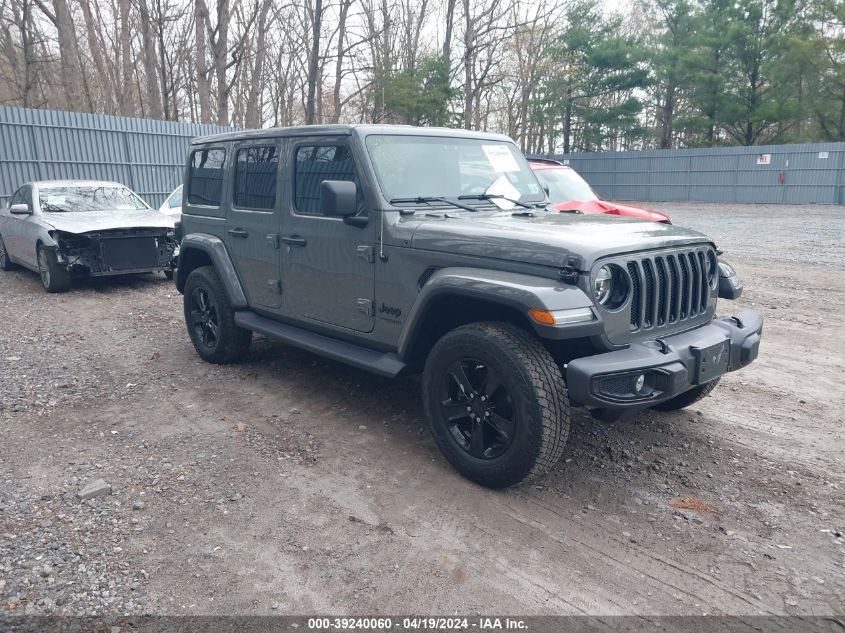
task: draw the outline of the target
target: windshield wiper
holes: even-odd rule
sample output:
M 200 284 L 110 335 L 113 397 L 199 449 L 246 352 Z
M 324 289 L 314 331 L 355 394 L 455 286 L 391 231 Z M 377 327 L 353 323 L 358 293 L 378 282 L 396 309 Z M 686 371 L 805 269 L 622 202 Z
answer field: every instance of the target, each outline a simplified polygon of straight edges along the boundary
M 505 196 L 500 194 L 474 194 L 462 195 L 457 198 L 460 200 L 468 200 L 472 199 L 479 200 L 486 200 L 501 199 L 527 209 L 536 209 L 537 207 Z
M 440 202 L 452 205 L 452 206 L 472 212 L 476 212 L 480 209 L 443 197 L 425 196 L 419 196 L 417 197 L 393 198 L 389 200 L 389 204 L 406 203 L 425 203 Z
M 44 211 L 49 212 L 68 212 L 68 210 L 52 204 L 48 203 L 42 203 L 40 208 Z

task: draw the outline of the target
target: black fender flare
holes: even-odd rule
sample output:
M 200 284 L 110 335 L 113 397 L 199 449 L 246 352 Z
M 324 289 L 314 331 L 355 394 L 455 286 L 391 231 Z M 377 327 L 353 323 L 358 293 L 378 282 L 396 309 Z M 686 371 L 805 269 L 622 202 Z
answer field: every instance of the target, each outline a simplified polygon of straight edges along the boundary
M 559 280 L 519 273 L 464 267 L 443 268 L 432 274 L 421 290 L 401 331 L 397 347 L 399 357 L 404 358 L 411 347 L 416 334 L 421 328 L 426 315 L 426 309 L 434 299 L 444 295 L 452 295 L 500 304 L 505 307 L 515 309 L 525 316 L 538 336 L 549 339 L 561 339 L 595 335 L 603 329 L 600 317 L 593 309 L 595 320 L 588 322 L 563 326 L 551 326 L 539 324 L 528 318 L 528 310 L 534 308 L 552 311 L 579 308 L 593 308 L 593 304 L 589 297 L 578 287 Z
M 222 240 L 216 236 L 200 233 L 193 233 L 182 238 L 179 259 L 180 263 L 191 250 L 198 250 L 208 255 L 226 291 L 231 305 L 236 309 L 248 308 L 246 296 L 231 259 Z M 180 293 L 184 288 L 189 272 L 180 265 L 176 268 L 175 282 Z

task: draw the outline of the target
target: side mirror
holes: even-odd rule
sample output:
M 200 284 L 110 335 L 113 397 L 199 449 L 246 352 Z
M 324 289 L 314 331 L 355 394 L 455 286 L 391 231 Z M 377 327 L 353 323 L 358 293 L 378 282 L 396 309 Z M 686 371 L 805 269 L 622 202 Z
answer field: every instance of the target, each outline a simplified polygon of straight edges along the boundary
M 355 183 L 348 181 L 342 181 L 324 180 L 320 186 L 320 209 L 323 216 L 347 217 L 354 216 L 357 212 L 357 191 Z
M 718 266 L 719 279 L 718 280 L 718 297 L 729 300 L 733 300 L 737 299 L 742 295 L 743 287 L 736 274 L 732 266 L 725 262 L 719 261 Z
M 31 215 L 32 211 L 27 204 L 21 203 L 12 205 L 9 209 L 10 213 L 14 215 Z

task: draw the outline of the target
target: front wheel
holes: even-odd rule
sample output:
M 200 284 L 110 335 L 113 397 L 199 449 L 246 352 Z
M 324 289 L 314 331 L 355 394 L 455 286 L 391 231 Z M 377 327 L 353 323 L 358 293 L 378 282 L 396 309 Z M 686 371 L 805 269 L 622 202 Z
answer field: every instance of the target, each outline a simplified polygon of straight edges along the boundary
M 43 286 L 48 293 L 59 293 L 67 291 L 70 287 L 71 283 L 71 274 L 63 267 L 59 263 L 54 249 L 39 244 L 37 251 L 37 258 L 38 270 L 41 280 Z
M 185 283 L 183 304 L 185 321 L 192 342 L 199 355 L 205 360 L 212 363 L 223 364 L 234 362 L 246 352 L 251 342 L 252 332 L 236 325 L 234 321 L 235 314 L 221 281 L 212 266 L 205 266 L 192 271 Z
M 653 409 L 660 411 L 667 412 L 676 411 L 687 407 L 697 402 L 706 397 L 715 389 L 721 378 L 717 378 L 702 385 L 697 386 L 675 397 L 654 406 Z
M 539 341 L 524 330 L 507 323 L 482 322 L 463 326 L 449 332 L 435 344 L 426 362 L 422 385 L 424 410 L 436 443 L 452 466 L 468 479 L 491 488 L 509 487 L 541 474 L 555 464 L 561 456 L 569 432 L 570 412 L 567 390 L 559 367 Z
M 14 269 L 14 265 L 9 258 L 2 236 L 0 236 L 0 270 L 7 271 Z

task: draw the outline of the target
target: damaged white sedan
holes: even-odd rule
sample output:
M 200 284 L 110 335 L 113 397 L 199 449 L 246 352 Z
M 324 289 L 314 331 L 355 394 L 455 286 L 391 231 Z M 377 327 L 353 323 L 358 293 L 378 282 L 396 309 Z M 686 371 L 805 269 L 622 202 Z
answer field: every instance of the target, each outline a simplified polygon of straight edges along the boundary
M 0 269 L 9 270 L 17 264 L 39 273 L 44 288 L 49 292 L 62 292 L 68 289 L 75 276 L 103 276 L 140 273 L 161 272 L 172 278 L 178 252 L 174 231 L 174 219 L 151 208 L 136 194 L 117 182 L 81 181 L 38 181 L 23 185 L 12 195 L 8 208 L 0 208 Z

